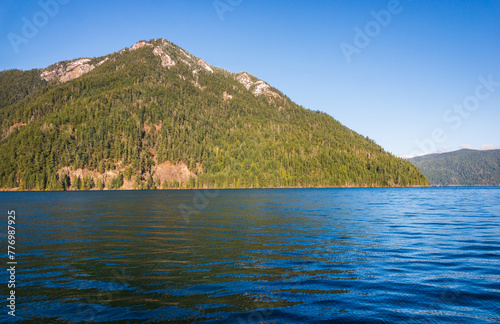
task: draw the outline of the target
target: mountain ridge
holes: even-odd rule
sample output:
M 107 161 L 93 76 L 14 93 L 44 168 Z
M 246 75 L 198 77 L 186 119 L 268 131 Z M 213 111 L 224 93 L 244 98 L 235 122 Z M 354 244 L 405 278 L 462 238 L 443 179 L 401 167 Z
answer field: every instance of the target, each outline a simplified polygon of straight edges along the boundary
M 484 150 L 462 149 L 457 151 L 442 153 L 430 154 L 412 158 L 408 160 L 416 165 L 427 177 L 431 185 L 444 186 L 500 186 L 500 150 Z
M 31 190 L 181 188 L 392 186 L 427 185 L 427 180 L 412 164 L 386 152 L 372 141 L 347 128 L 327 114 L 309 110 L 297 105 L 277 89 L 247 72 L 233 73 L 209 64 L 165 39 L 156 39 L 148 41 L 140 41 L 130 47 L 104 56 L 57 62 L 46 68 L 27 71 L 11 70 L 0 72 L 0 109 L 1 127 L 0 152 L 5 158 L 0 163 L 0 187 Z

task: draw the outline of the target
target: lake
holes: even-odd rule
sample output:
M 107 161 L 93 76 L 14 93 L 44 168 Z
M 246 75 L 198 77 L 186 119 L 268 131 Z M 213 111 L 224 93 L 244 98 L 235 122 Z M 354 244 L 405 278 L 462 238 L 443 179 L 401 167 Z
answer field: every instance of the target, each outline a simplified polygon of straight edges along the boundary
M 165 321 L 211 323 L 482 323 L 500 321 L 500 187 L 456 188 L 294 189 L 124 191 L 55 192 L 0 192 L 0 209 L 2 216 L 2 249 L 7 250 L 7 211 L 15 210 L 16 321 L 25 323 L 107 322 L 148 323 Z M 11 319 L 7 307 L 9 273 L 3 269 L 1 323 Z M 5 252 L 2 264 L 6 270 L 8 260 Z

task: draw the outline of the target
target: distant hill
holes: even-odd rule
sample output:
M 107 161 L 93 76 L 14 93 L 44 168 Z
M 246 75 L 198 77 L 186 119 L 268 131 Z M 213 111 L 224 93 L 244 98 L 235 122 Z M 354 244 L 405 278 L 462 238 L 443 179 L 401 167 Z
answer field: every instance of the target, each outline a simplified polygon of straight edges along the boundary
M 432 185 L 440 185 L 447 186 L 458 185 L 469 186 L 484 185 L 488 186 L 493 185 L 500 186 L 500 150 L 494 150 L 482 151 L 476 150 L 465 149 L 457 151 L 439 154 L 430 154 L 409 159 L 409 161 L 415 164 L 424 174 Z
M 129 48 L 99 58 L 82 58 L 56 63 L 46 68 L 27 71 L 12 70 L 0 72 L 0 187 L 5 189 L 38 190 L 196 188 L 322 187 L 337 186 L 403 186 L 428 185 L 427 179 L 414 165 L 385 151 L 373 141 L 347 128 L 327 114 L 300 107 L 278 90 L 247 72 L 233 73 L 211 65 L 163 38 L 149 41 L 141 41 Z

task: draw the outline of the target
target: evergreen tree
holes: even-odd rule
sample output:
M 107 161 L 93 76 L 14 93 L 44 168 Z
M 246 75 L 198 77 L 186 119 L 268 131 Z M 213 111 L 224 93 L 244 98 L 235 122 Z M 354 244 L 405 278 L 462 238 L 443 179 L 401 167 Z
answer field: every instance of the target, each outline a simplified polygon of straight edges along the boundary
M 97 181 L 97 188 L 123 188 L 124 180 L 131 181 L 136 188 L 159 188 L 165 182 L 168 188 L 288 187 L 345 186 L 399 186 L 428 184 L 424 175 L 410 162 L 392 156 L 371 140 L 352 131 L 325 113 L 308 110 L 295 104 L 277 89 L 270 87 L 262 94 L 253 94 L 254 85 L 249 90 L 238 80 L 243 74 L 235 74 L 213 67 L 213 74 L 200 67 L 196 58 L 189 59 L 175 44 L 153 39 L 150 46 L 93 59 L 89 63 L 95 67 L 92 71 L 66 82 L 55 81 L 47 82 L 40 77 L 41 70 L 21 71 L 0 71 L 0 187 L 27 190 L 61 190 L 96 187 L 91 180 L 75 177 L 77 168 L 104 179 L 107 171 L 119 172 L 117 178 Z M 174 177 L 161 178 L 155 171 L 157 166 L 167 161 L 175 165 L 184 163 L 192 173 L 192 177 L 179 183 Z M 158 45 L 176 64 L 168 68 L 161 65 L 161 59 L 152 52 Z M 62 69 L 71 62 L 60 62 L 46 70 Z M 259 79 L 247 75 L 254 83 Z

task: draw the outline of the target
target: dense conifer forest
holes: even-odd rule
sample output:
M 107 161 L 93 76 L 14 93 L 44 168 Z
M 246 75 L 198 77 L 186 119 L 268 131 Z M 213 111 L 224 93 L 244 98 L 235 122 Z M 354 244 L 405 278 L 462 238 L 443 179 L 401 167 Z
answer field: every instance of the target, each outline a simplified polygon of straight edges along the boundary
M 413 164 L 386 152 L 371 140 L 347 128 L 327 114 L 298 106 L 282 93 L 247 73 L 232 73 L 209 65 L 166 40 L 159 39 L 140 43 L 132 48 L 80 63 L 73 61 L 59 62 L 47 68 L 27 71 L 11 70 L 0 72 L 0 187 L 6 189 L 35 190 L 201 188 L 327 187 L 336 186 L 405 186 L 428 185 L 427 179 Z
M 410 159 L 426 176 L 432 185 L 447 186 L 477 186 L 481 185 L 488 186 L 500 186 L 500 150 L 477 151 L 479 150 L 462 149 L 462 150 L 439 154 L 431 154 Z

